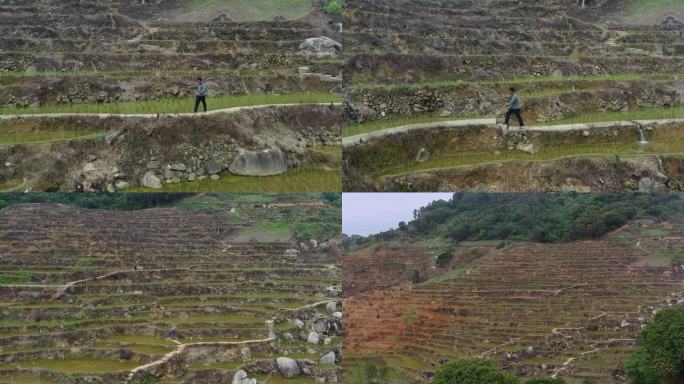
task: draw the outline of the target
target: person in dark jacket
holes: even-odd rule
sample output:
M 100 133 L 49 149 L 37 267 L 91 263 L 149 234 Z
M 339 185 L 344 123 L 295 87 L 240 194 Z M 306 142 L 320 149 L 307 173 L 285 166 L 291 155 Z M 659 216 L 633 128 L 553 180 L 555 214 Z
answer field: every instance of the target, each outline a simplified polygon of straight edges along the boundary
M 203 82 L 202 78 L 197 78 L 198 83 L 196 87 L 196 94 L 194 112 L 197 113 L 199 108 L 199 104 L 202 103 L 205 113 L 207 110 L 207 106 L 206 102 L 207 90 L 206 84 Z
M 511 115 L 515 115 L 519 123 L 519 126 L 523 129 L 524 125 L 523 119 L 521 113 L 521 104 L 520 99 L 517 93 L 515 88 L 511 87 L 510 89 L 511 93 L 511 96 L 508 102 L 508 110 L 506 114 L 505 124 L 508 128 Z

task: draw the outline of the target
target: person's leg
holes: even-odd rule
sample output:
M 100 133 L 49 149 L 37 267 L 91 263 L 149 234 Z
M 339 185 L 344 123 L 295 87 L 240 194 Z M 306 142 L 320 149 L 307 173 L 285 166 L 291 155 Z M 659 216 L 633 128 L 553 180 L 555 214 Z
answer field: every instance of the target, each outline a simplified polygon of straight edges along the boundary
M 203 105 L 204 111 L 205 112 L 207 112 L 207 109 L 206 96 L 202 96 L 202 99 L 201 100 Z
M 521 112 L 521 109 L 518 109 L 514 111 L 519 122 L 520 127 L 524 127 L 524 124 Z
M 198 96 L 196 96 L 195 101 L 194 112 L 197 113 L 198 111 L 199 106 L 200 102 L 200 97 Z
M 505 117 L 505 125 L 508 126 L 509 124 L 510 118 L 512 114 L 512 109 L 508 109 L 508 110 Z

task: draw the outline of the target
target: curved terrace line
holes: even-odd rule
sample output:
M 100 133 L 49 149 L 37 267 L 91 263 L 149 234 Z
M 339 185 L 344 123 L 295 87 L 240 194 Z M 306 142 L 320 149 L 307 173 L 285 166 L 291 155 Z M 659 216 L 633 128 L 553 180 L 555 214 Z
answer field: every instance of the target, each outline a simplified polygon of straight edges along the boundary
M 178 344 L 176 350 L 168 353 L 159 359 L 144 365 L 131 369 L 125 383 L 133 379 L 136 373 L 165 363 L 175 356 L 183 352 L 188 347 L 207 345 L 215 346 L 216 345 L 230 345 L 232 346 L 241 345 L 263 343 L 271 342 L 276 340 L 276 337 L 269 337 L 264 339 L 248 340 L 236 342 L 208 342 L 182 343 L 172 340 Z M 292 309 L 284 308 L 277 309 L 279 311 L 290 311 L 295 312 L 309 309 L 332 302 L 338 303 L 342 300 L 339 299 L 323 301 Z M 272 327 L 267 327 L 268 332 L 272 333 Z M 273 318 L 266 323 L 275 321 L 276 318 Z

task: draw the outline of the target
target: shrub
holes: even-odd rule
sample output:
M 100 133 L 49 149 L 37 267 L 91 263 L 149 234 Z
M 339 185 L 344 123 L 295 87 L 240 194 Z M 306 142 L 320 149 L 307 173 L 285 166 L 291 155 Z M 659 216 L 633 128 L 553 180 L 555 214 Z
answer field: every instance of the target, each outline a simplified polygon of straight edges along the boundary
M 565 380 L 557 378 L 543 378 L 541 379 L 533 379 L 526 381 L 526 384 L 566 384 Z
M 625 367 L 634 384 L 664 384 L 684 382 L 684 308 L 668 308 L 657 313 L 652 322 L 640 334 L 641 347 L 633 353 Z
M 342 14 L 343 8 L 343 6 L 340 0 L 326 0 L 326 2 L 323 6 L 323 9 L 324 13 L 329 14 L 339 15 Z
M 441 268 L 443 268 L 447 266 L 452 259 L 453 257 L 453 250 L 449 249 L 437 256 L 436 265 Z
M 480 384 L 484 383 L 493 384 L 518 384 L 518 379 L 513 375 L 502 372 L 494 363 L 488 360 L 473 358 L 466 358 L 445 364 L 438 369 L 431 384 Z

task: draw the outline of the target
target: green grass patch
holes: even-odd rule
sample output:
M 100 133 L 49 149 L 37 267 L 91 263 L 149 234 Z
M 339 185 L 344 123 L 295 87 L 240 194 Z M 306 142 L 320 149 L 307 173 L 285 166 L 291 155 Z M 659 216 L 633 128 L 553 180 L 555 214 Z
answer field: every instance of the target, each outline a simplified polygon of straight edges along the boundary
M 628 120 L 648 120 L 671 119 L 677 119 L 684 118 L 684 105 L 679 107 L 661 108 L 641 108 L 626 112 L 600 112 L 578 115 L 578 116 L 560 120 L 556 120 L 544 123 L 541 125 L 556 125 L 582 123 L 602 122 Z
M 519 151 L 505 151 L 498 153 L 469 153 L 430 159 L 423 163 L 415 163 L 386 168 L 380 174 L 401 174 L 414 171 L 422 171 L 435 169 L 450 168 L 479 164 L 507 161 L 521 160 L 536 161 L 554 160 L 567 157 L 584 156 L 614 156 L 619 153 L 620 157 L 644 154 L 684 153 L 684 140 L 658 144 L 654 143 L 647 145 L 642 149 L 638 143 L 602 143 L 586 145 L 571 145 L 548 149 L 532 154 Z
M 290 0 L 286 1 L 280 0 L 188 0 L 178 13 L 183 16 L 182 19 L 186 19 L 189 17 L 195 20 L 202 16 L 207 15 L 207 11 L 216 11 L 216 15 L 212 14 L 205 22 L 210 22 L 212 18 L 223 12 L 228 13 L 232 20 L 241 22 L 254 21 L 266 21 L 271 20 L 276 16 L 281 16 L 288 20 L 297 20 L 307 15 L 312 9 L 312 4 L 311 0 Z
M 58 382 L 45 378 L 38 376 L 27 375 L 21 374 L 23 375 L 0 376 L 0 382 L 6 382 L 16 384 L 58 384 Z
M 174 184 L 165 184 L 160 190 L 154 190 L 143 187 L 136 187 L 125 190 L 128 192 L 248 192 L 252 193 L 323 192 L 341 192 L 341 170 L 325 170 L 302 167 L 289 170 L 281 175 L 265 177 L 254 177 L 230 175 L 222 177 L 218 180 L 207 179 L 199 181 Z
M 552 75 L 544 76 L 527 76 L 508 78 L 497 78 L 486 80 L 443 80 L 414 83 L 396 83 L 388 84 L 366 83 L 356 83 L 349 86 L 350 89 L 408 89 L 433 88 L 442 88 L 460 85 L 475 84 L 512 85 L 526 83 L 551 82 L 572 82 L 595 81 L 626 81 L 649 80 L 653 81 L 677 79 L 684 75 L 684 74 L 647 74 L 623 73 L 598 76 L 556 76 Z
M 70 374 L 100 374 L 127 371 L 137 366 L 138 362 L 125 362 L 113 360 L 87 359 L 44 360 L 24 361 L 13 363 L 14 366 L 18 366 L 24 369 L 31 369 L 36 368 L 51 372 Z
M 294 232 L 292 228 L 292 223 L 288 222 L 278 222 L 260 221 L 251 226 L 238 229 L 236 236 L 239 240 L 247 241 L 254 239 L 260 242 L 286 242 L 292 239 L 294 235 Z
M 626 12 L 630 15 L 637 15 L 654 10 L 655 9 L 665 7 L 678 7 L 684 9 L 684 5 L 681 0 L 634 0 L 629 2 L 626 8 Z
M 24 144 L 57 141 L 62 141 L 78 139 L 84 139 L 88 138 L 93 139 L 100 139 L 105 137 L 106 133 L 104 132 L 93 132 L 90 130 L 84 130 L 74 128 L 76 129 L 68 130 L 42 131 L 30 133 L 24 133 L 0 132 L 0 144 L 12 145 L 17 144 Z
M 59 113 L 92 113 L 96 114 L 103 113 L 126 114 L 161 114 L 192 113 L 194 106 L 194 98 L 168 98 L 159 100 L 147 101 L 131 101 L 112 103 L 86 104 L 62 104 L 23 108 L 0 108 L 0 115 L 17 115 Z M 341 95 L 330 93 L 293 93 L 291 94 L 254 94 L 235 96 L 227 95 L 207 98 L 208 110 L 214 110 L 246 106 L 275 104 L 279 105 L 286 104 L 337 103 L 341 101 Z

